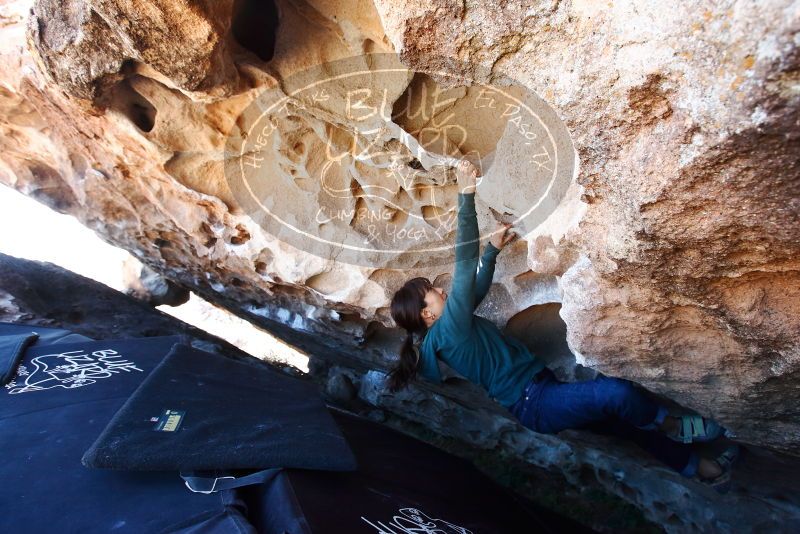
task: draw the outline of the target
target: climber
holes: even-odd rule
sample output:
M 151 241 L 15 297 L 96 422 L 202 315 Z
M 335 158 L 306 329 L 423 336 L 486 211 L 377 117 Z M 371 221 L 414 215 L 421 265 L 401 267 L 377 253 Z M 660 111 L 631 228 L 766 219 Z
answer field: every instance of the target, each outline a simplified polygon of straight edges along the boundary
M 418 373 L 437 384 L 442 378 L 436 357 L 468 379 L 484 387 L 492 398 L 508 409 L 521 424 L 537 432 L 552 434 L 568 428 L 583 428 L 631 439 L 684 476 L 695 478 L 723 492 L 729 488 L 731 465 L 740 452 L 736 444 L 728 446 L 715 458 L 701 457 L 686 444 L 714 440 L 726 431 L 712 420 L 696 415 L 671 416 L 667 409 L 652 400 L 627 380 L 600 375 L 593 380 L 570 383 L 562 382 L 518 340 L 501 332 L 494 323 L 473 313 L 491 286 L 496 256 L 500 250 L 517 236 L 507 223 L 499 223 L 482 255 L 478 259 L 479 235 L 474 202 L 477 170 L 470 161 L 462 160 L 456 167 L 458 186 L 458 223 L 456 239 L 456 261 L 450 295 L 423 277 L 411 278 L 393 295 L 390 312 L 396 324 L 408 331 L 398 361 L 387 377 L 388 390 L 395 392 L 405 387 Z

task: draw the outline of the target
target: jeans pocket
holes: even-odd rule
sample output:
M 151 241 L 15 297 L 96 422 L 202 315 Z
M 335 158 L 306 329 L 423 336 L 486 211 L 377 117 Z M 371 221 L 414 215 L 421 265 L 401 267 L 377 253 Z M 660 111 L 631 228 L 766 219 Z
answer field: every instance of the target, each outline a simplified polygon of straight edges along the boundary
M 526 387 L 520 400 L 520 403 L 517 407 L 517 411 L 515 415 L 521 424 L 527 428 L 535 430 L 533 426 L 535 422 L 534 419 L 536 404 L 536 392 L 538 388 L 533 383 Z

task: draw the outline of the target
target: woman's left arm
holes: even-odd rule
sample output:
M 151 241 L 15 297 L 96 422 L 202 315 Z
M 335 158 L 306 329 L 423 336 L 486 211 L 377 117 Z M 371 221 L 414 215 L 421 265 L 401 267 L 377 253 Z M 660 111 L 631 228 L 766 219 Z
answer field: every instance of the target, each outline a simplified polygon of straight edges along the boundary
M 494 245 L 488 242 L 485 247 L 484 252 L 479 261 L 475 285 L 474 303 L 473 310 L 478 307 L 486 295 L 491 285 L 495 270 L 496 258 L 499 251 Z
M 488 291 L 491 285 L 495 269 L 496 258 L 499 252 L 504 246 L 518 237 L 516 233 L 511 230 L 512 225 L 509 223 L 498 222 L 497 227 L 490 241 L 486 246 L 483 254 L 479 261 L 478 272 L 476 276 L 475 295 L 475 301 L 473 309 L 478 307 Z
M 455 251 L 455 264 L 451 292 L 446 300 L 442 316 L 437 320 L 446 337 L 451 340 L 463 340 L 471 337 L 475 297 L 476 272 L 479 261 L 480 243 L 475 200 L 477 168 L 467 160 L 461 160 L 456 171 L 459 191 L 458 196 L 458 208 Z
M 467 339 L 471 334 L 474 305 L 476 271 L 479 260 L 479 232 L 475 207 L 475 192 L 465 194 L 458 193 L 458 224 L 456 233 L 455 258 L 455 264 L 451 290 L 445 302 L 445 306 L 442 315 L 438 320 L 450 339 Z

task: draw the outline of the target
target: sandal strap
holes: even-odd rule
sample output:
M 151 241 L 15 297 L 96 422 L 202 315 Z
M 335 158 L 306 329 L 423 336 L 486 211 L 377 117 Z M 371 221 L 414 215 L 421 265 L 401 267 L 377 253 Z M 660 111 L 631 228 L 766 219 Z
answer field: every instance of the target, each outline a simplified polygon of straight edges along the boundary
M 685 443 L 691 443 L 693 437 L 702 437 L 706 436 L 706 430 L 703 417 L 695 415 L 681 415 L 682 427 L 682 431 L 680 436 L 684 444 Z
M 721 493 L 727 493 L 730 488 L 732 480 L 731 473 L 729 470 L 725 471 L 717 477 L 713 479 L 709 480 L 701 481 L 708 486 Z
M 720 466 L 724 471 L 728 471 L 738 456 L 738 446 L 732 446 L 727 448 L 715 459 Z

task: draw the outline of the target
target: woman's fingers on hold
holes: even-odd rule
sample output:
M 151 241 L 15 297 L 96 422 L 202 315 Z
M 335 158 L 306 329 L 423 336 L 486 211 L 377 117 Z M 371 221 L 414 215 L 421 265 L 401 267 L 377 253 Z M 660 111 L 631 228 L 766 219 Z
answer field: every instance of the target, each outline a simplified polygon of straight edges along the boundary
M 477 177 L 478 172 L 476 167 L 473 163 L 466 159 L 459 160 L 458 166 L 459 170 L 464 173 L 469 172 Z
M 512 230 L 508 232 L 506 242 L 510 242 L 516 240 L 519 236 L 517 233 Z

